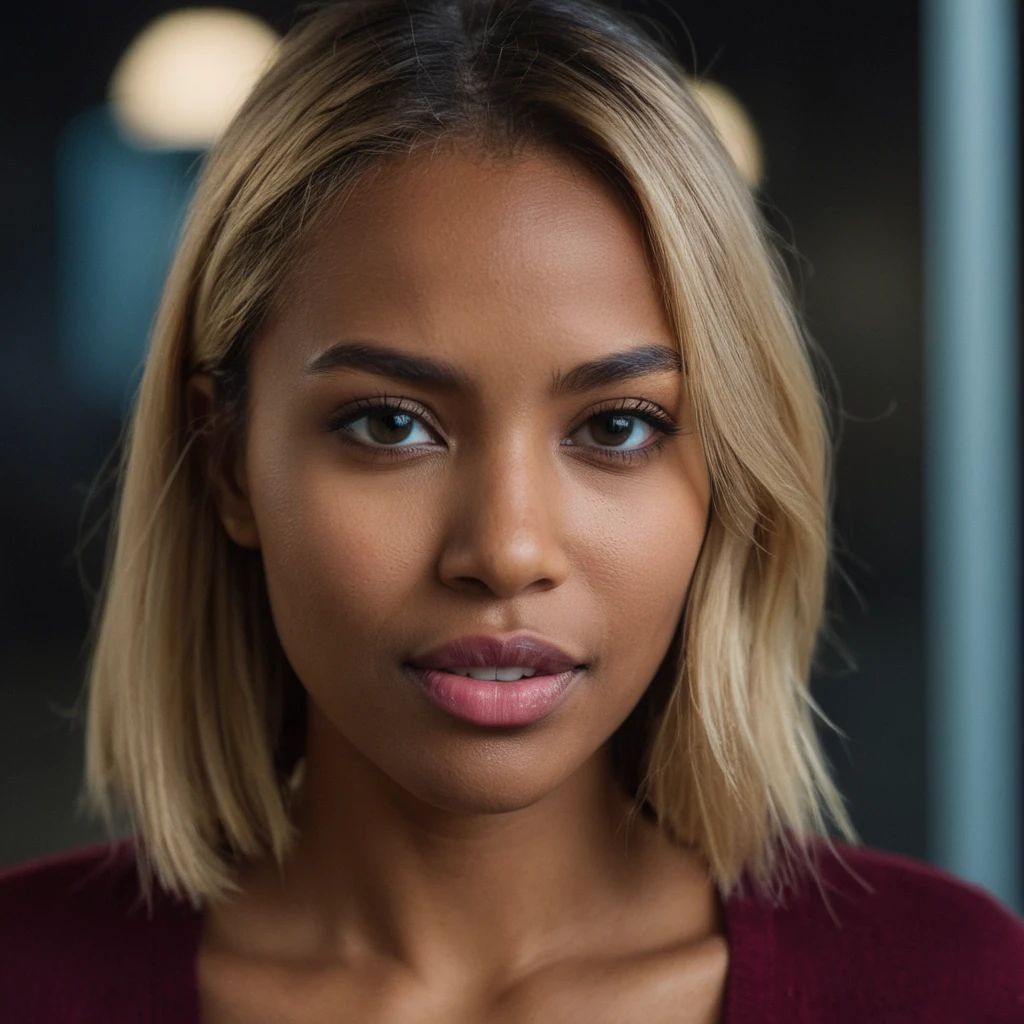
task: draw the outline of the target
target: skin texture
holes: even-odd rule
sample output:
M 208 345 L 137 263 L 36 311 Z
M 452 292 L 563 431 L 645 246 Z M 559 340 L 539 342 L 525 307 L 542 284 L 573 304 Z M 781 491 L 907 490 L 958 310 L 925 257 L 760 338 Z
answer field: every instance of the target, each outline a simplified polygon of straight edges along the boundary
M 275 626 L 310 700 L 306 780 L 296 810 L 302 838 L 281 871 L 263 862 L 242 868 L 242 895 L 207 911 L 198 969 L 206 1021 L 327 1021 L 343 1010 L 364 1021 L 718 1020 L 727 961 L 720 902 L 699 861 L 640 818 L 624 826 L 628 799 L 612 778 L 606 743 L 645 691 L 670 646 L 706 529 L 711 485 L 680 373 L 669 370 L 552 399 L 550 378 L 585 362 L 647 343 L 677 348 L 647 260 L 637 217 L 603 180 L 561 153 L 544 150 L 501 161 L 454 146 L 385 163 L 317 227 L 253 347 L 247 435 L 210 468 L 221 521 L 236 543 L 262 550 Z M 431 704 L 403 669 L 402 662 L 461 635 L 522 630 L 548 638 L 589 667 L 563 702 L 539 723 L 493 729 L 460 721 Z M 471 379 L 471 389 L 457 394 L 346 368 L 311 375 L 303 369 L 331 344 L 366 340 L 452 363 Z M 607 417 L 642 396 L 682 427 L 649 460 L 621 461 L 607 452 L 648 447 L 660 432 L 639 417 L 625 430 Z M 413 418 L 399 423 L 352 409 L 349 445 L 331 428 L 351 403 L 385 394 Z M 211 384 L 201 377 L 190 384 L 190 410 L 198 417 L 210 409 Z

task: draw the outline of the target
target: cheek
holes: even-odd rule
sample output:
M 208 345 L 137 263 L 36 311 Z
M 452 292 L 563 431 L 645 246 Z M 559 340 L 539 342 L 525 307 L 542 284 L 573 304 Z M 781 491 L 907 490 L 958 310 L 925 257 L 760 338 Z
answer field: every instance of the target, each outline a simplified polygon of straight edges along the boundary
M 635 500 L 603 506 L 602 527 L 590 533 L 582 573 L 587 580 L 603 635 L 600 642 L 608 660 L 604 671 L 623 681 L 630 679 L 642 690 L 660 664 L 679 621 L 704 536 L 708 507 L 703 492 L 676 477 L 652 481 L 652 487 L 637 488 Z M 629 699 L 636 699 L 640 693 L 633 692 Z
M 278 632 L 297 674 L 308 682 L 337 676 L 342 666 L 357 670 L 363 652 L 370 654 L 380 637 L 399 626 L 410 595 L 429 555 L 431 523 L 410 506 L 408 484 L 396 473 L 385 481 L 356 473 L 342 475 L 337 464 L 318 453 L 312 457 L 296 453 L 289 457 L 253 458 L 251 487 L 271 603 Z

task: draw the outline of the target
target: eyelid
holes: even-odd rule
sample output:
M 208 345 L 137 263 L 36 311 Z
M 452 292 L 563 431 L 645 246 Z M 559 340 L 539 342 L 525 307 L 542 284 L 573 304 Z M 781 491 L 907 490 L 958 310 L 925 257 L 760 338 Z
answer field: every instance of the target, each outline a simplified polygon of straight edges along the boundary
M 629 396 L 601 401 L 596 407 L 590 408 L 569 432 L 574 432 L 595 416 L 605 412 L 623 411 L 649 422 L 667 434 L 674 434 L 682 431 L 682 426 L 676 422 L 660 404 L 644 396 Z M 637 403 L 632 405 L 627 403 Z
M 567 433 L 574 434 L 595 417 L 604 412 L 621 411 L 644 421 L 664 438 L 687 432 L 664 409 L 660 404 L 644 396 L 628 396 L 603 400 L 589 409 L 578 419 Z M 361 414 L 385 407 L 411 415 L 424 421 L 426 426 L 436 434 L 444 436 L 431 412 L 414 400 L 378 392 L 372 397 L 365 397 L 349 403 L 330 417 L 327 428 L 331 433 L 342 433 L 345 426 L 361 418 Z M 373 445 L 358 441 L 352 442 L 371 450 L 395 452 L 406 450 L 416 450 L 417 446 Z M 595 450 L 613 453 L 618 449 L 599 447 Z M 621 449 L 622 454 L 627 451 L 638 452 L 645 449 Z
M 362 398 L 348 404 L 332 413 L 327 424 L 328 431 L 336 431 L 343 425 L 360 418 L 359 413 L 364 414 L 385 406 L 397 411 L 404 412 L 423 420 L 430 429 L 439 435 L 443 434 L 432 413 L 419 403 L 399 396 L 378 392 L 372 397 Z
M 401 411 L 423 417 L 436 431 L 441 432 L 433 413 L 418 401 L 391 395 L 385 392 L 376 392 L 373 396 L 358 399 L 333 412 L 329 420 L 335 425 L 346 421 L 351 418 L 356 411 L 376 409 L 383 405 L 391 406 Z M 586 411 L 573 426 L 573 431 L 594 416 L 602 412 L 615 411 L 622 409 L 637 413 L 648 412 L 669 422 L 675 422 L 660 404 L 642 395 L 605 399 Z M 631 406 L 623 403 L 637 403 Z

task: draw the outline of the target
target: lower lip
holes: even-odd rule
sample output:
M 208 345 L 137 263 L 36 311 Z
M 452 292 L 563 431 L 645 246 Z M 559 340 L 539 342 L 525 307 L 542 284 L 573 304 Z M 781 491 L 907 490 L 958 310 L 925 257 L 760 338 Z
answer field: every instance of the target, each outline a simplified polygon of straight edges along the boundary
M 557 675 L 537 675 L 514 681 L 479 680 L 444 671 L 407 665 L 407 669 L 423 688 L 428 698 L 440 708 L 454 717 L 479 725 L 497 727 L 522 726 L 541 720 L 557 706 L 584 670 L 580 668 L 574 668 Z

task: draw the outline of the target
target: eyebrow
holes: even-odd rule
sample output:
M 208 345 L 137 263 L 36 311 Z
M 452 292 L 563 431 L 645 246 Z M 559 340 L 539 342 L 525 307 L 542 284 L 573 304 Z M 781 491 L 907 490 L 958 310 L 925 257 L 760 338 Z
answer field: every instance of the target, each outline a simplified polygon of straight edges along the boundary
M 335 344 L 311 360 L 303 369 L 303 376 L 318 376 L 342 369 L 352 369 L 451 392 L 465 392 L 473 389 L 472 378 L 461 369 L 446 361 L 409 353 L 377 343 L 358 341 Z M 682 358 L 677 350 L 661 344 L 647 344 L 615 353 L 581 364 L 564 374 L 557 370 L 552 376 L 549 389 L 551 397 L 558 398 L 658 373 L 682 373 Z

